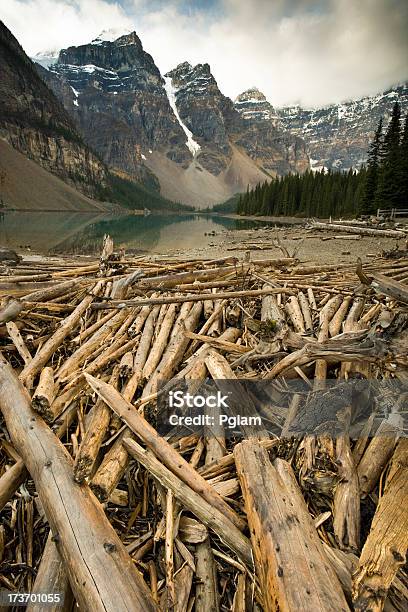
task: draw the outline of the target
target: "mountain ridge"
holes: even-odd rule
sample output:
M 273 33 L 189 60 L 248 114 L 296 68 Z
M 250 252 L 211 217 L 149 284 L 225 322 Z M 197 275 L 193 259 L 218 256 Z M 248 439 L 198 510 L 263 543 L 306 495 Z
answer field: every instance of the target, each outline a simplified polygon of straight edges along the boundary
M 85 144 L 72 120 L 53 92 L 41 79 L 31 60 L 27 57 L 19 43 L 4 24 L 0 21 L 0 72 L 2 76 L 0 83 L 0 137 L 29 158 L 36 162 L 46 170 L 58 176 L 87 196 L 96 197 L 100 188 L 106 185 L 107 172 L 105 167 Z
M 215 193 L 220 193 L 223 199 L 242 189 L 268 179 L 270 175 L 307 169 L 309 162 L 301 138 L 287 134 L 272 124 L 268 125 L 266 152 L 255 146 L 254 141 L 264 138 L 261 133 L 243 121 L 230 99 L 222 94 L 207 64 L 200 64 L 194 67 L 187 62 L 162 76 L 153 59 L 144 49 L 139 37 L 134 31 L 113 41 L 97 39 L 90 43 L 61 50 L 57 62 L 39 70 L 66 108 L 91 148 L 97 151 L 107 165 L 139 181 L 154 180 L 153 175 L 157 176 L 164 197 L 172 197 L 177 191 L 179 201 L 204 207 L 217 202 Z M 171 186 L 172 179 L 184 186 L 184 191 Z M 201 189 L 196 189 L 194 182 L 201 184 Z M 250 139 L 246 143 L 246 132 Z M 185 77 L 185 83 L 178 82 Z

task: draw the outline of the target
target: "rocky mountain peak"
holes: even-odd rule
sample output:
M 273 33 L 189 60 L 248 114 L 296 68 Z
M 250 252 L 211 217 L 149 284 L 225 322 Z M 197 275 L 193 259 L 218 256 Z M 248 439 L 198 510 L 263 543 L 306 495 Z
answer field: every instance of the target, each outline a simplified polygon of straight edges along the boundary
M 210 66 L 208 63 L 200 64 L 193 66 L 188 62 L 184 62 L 164 75 L 171 78 L 173 86 L 183 95 L 188 95 L 186 94 L 202 96 L 211 92 L 212 94 L 220 92 L 219 91 L 216 81 L 211 72 Z
M 65 79 L 74 92 L 76 100 L 75 106 L 81 103 L 78 96 L 91 88 L 107 93 L 112 94 L 145 90 L 159 92 L 162 88 L 162 78 L 158 69 L 150 55 L 144 51 L 141 41 L 136 32 L 126 33 L 113 40 L 109 39 L 117 35 L 108 30 L 106 36 L 103 32 L 99 37 L 90 43 L 61 50 L 56 64 L 49 66 L 50 71 Z
M 235 103 L 237 103 L 247 101 L 265 101 L 266 99 L 265 95 L 256 87 L 251 87 L 237 96 Z
M 275 111 L 272 105 L 267 100 L 264 94 L 256 87 L 252 87 L 238 95 L 234 102 L 234 106 L 244 119 L 256 121 L 263 120 L 273 121 L 277 125 L 279 122 Z
M 147 71 L 159 81 L 161 80 L 160 73 L 151 56 L 144 51 L 140 39 L 135 32 L 121 36 L 113 41 L 96 39 L 92 42 L 84 45 L 74 46 L 61 50 L 59 56 L 57 66 L 62 65 L 83 67 L 85 72 L 92 73 L 99 69 L 119 72 L 125 77 L 130 75 L 126 74 L 133 71 Z
M 117 40 L 122 37 L 134 34 L 137 34 L 127 29 L 125 30 L 117 28 L 110 28 L 102 31 L 96 38 L 92 40 L 92 44 L 102 44 L 105 42 L 113 42 Z

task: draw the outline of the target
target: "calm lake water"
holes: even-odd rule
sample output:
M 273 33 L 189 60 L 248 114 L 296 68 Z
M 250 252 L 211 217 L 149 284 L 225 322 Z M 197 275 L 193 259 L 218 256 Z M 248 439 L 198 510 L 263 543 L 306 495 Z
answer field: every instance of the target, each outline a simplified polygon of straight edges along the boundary
M 232 229 L 250 229 L 267 225 L 263 222 L 230 219 L 225 217 L 194 215 L 168 215 L 152 214 L 146 217 L 134 215 L 116 217 L 82 213 L 18 212 L 7 212 L 0 216 L 0 246 L 8 246 L 17 250 L 29 248 L 33 251 L 45 253 L 66 253 L 91 254 L 100 251 L 104 234 L 111 234 L 116 248 L 124 247 L 129 251 L 162 253 L 172 251 L 180 251 L 209 246 L 214 238 L 205 234 Z

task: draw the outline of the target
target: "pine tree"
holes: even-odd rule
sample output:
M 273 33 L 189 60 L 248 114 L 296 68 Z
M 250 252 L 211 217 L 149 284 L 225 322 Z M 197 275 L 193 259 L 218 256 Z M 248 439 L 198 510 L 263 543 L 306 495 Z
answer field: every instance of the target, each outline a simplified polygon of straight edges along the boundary
M 375 197 L 378 185 L 378 181 L 380 157 L 380 153 L 382 145 L 382 135 L 383 119 L 381 118 L 380 120 L 368 153 L 367 168 L 365 185 L 364 189 L 364 193 L 362 197 L 360 212 L 363 214 L 368 214 L 375 213 Z
M 399 178 L 399 186 L 398 203 L 400 208 L 408 208 L 408 113 L 405 118 L 404 126 L 399 153 L 399 166 L 398 170 Z
M 400 106 L 397 101 L 394 105 L 390 122 L 384 138 L 382 149 L 382 162 L 375 199 L 375 204 L 377 208 L 383 208 L 390 209 L 399 205 L 399 170 L 400 138 L 401 125 L 400 124 Z

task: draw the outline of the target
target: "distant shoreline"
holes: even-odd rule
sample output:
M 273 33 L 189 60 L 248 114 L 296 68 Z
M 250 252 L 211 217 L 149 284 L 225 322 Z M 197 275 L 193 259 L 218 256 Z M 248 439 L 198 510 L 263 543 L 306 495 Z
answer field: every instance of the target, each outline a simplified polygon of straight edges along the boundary
M 279 224 L 298 225 L 304 224 L 307 220 L 307 218 L 289 217 L 260 216 L 254 215 L 241 215 L 234 213 L 226 213 L 218 212 L 216 213 L 209 213 L 215 216 L 220 216 L 229 218 L 237 220 L 249 220 L 262 222 L 263 221 L 271 223 L 271 222 L 275 222 Z

